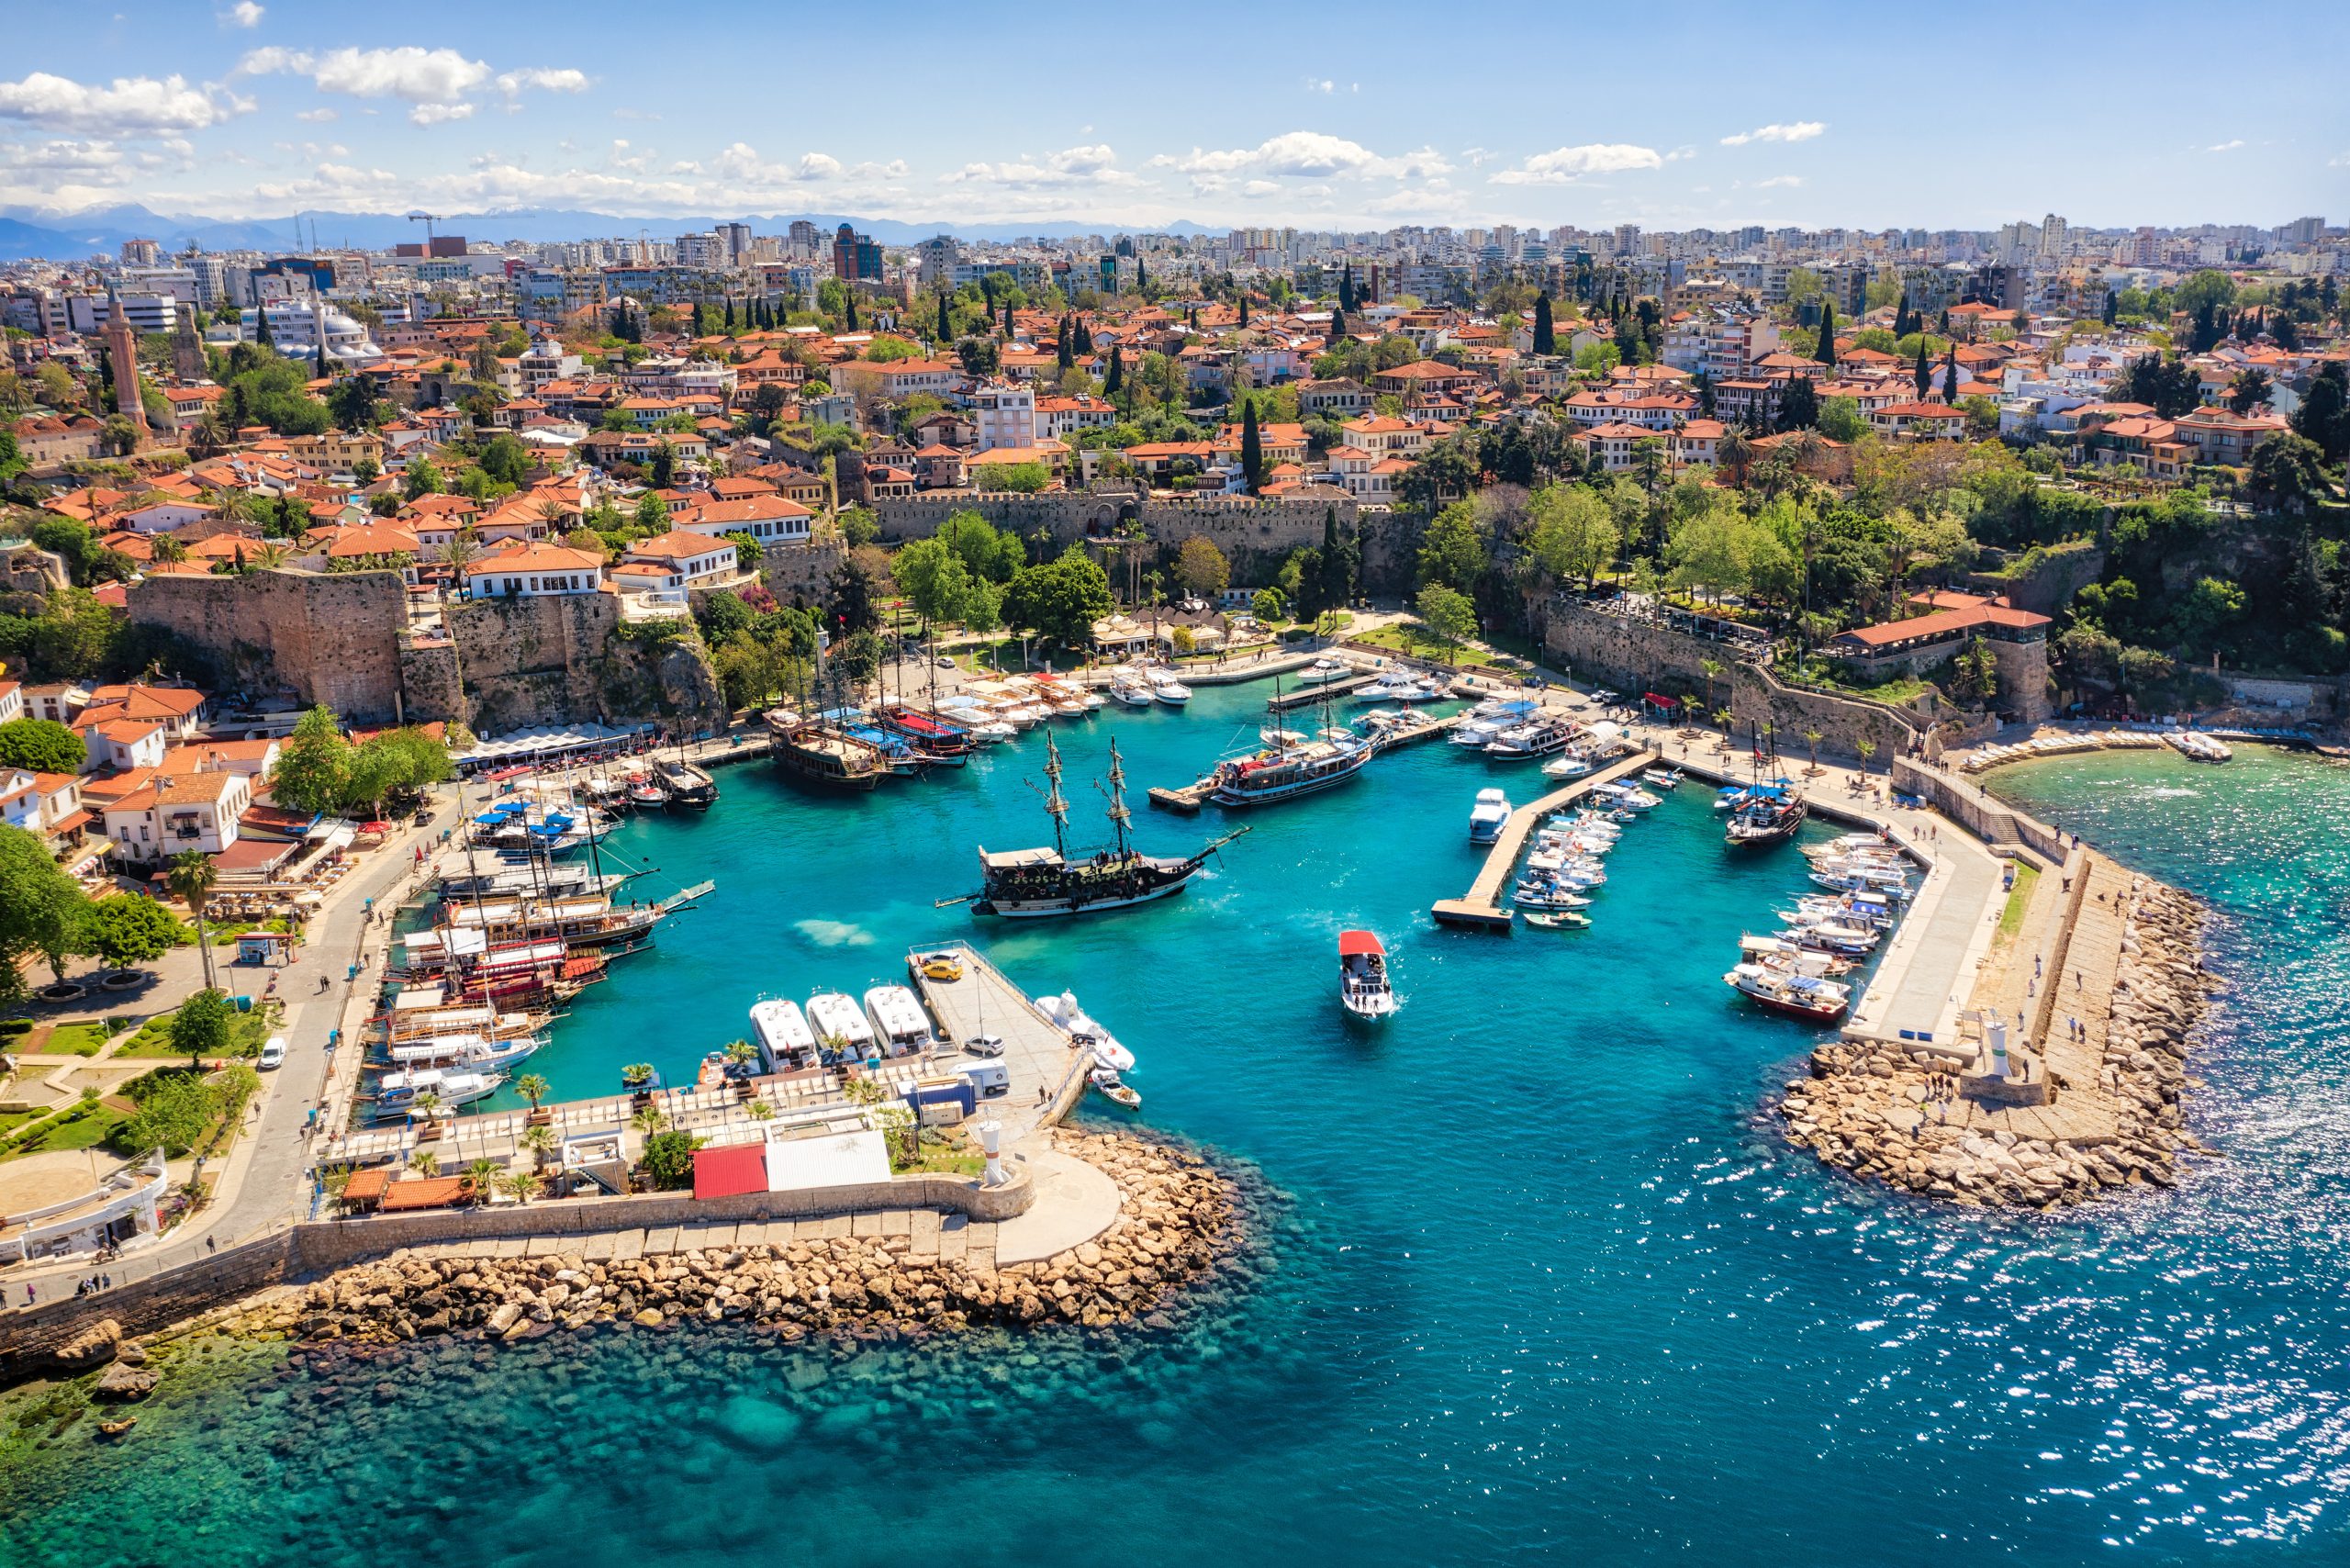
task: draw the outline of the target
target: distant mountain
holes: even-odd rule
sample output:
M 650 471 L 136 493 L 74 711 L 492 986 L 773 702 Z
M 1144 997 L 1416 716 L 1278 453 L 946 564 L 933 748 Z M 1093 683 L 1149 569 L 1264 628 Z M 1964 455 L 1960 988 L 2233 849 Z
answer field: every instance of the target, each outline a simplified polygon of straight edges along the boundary
M 0 261 L 39 258 L 67 262 L 114 252 L 133 237 L 157 240 L 169 252 L 192 242 L 207 251 L 308 249 L 314 234 L 319 245 L 380 249 L 424 236 L 425 226 L 398 214 L 342 213 L 315 210 L 266 218 L 222 219 L 185 214 L 162 214 L 134 203 L 62 213 L 27 207 L 0 207 Z M 1039 223 L 926 224 L 834 214 L 768 214 L 643 218 L 578 210 L 527 208 L 496 213 L 447 216 L 432 223 L 434 232 L 463 234 L 473 241 L 540 242 L 650 234 L 659 239 L 709 230 L 722 221 L 747 221 L 761 234 L 783 233 L 793 221 L 805 219 L 828 231 L 845 220 L 886 245 L 912 244 L 946 231 L 964 240 L 989 241 L 1132 232 L 1114 224 Z M 1212 231 L 1187 219 L 1149 230 L 1185 236 Z

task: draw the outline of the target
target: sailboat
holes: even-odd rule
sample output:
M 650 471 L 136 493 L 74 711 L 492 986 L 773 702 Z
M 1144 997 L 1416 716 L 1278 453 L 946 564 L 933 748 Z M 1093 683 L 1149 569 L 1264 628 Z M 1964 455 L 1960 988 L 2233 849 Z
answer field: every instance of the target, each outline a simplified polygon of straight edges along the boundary
M 1056 743 L 1047 735 L 1044 803 L 1055 831 L 1053 846 L 1004 852 L 979 851 L 983 888 L 976 894 L 942 902 L 970 902 L 978 912 L 1015 919 L 1065 915 L 1132 906 L 1180 892 L 1210 856 L 1248 830 L 1244 827 L 1215 839 L 1187 857 L 1143 855 L 1132 844 L 1122 758 L 1113 738 L 1111 744 L 1106 811 L 1115 834 L 1113 846 L 1071 859 L 1065 841 L 1069 804 L 1061 787 L 1063 769 Z

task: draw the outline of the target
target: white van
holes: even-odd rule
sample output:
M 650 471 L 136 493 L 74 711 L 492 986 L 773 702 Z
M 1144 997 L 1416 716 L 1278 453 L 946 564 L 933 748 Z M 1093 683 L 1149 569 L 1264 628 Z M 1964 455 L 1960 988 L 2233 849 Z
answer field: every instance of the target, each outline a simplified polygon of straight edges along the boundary
M 273 1036 L 267 1039 L 262 1048 L 258 1058 L 257 1065 L 260 1070 L 268 1070 L 281 1067 L 286 1057 L 287 1048 L 285 1037 Z
M 1005 1063 L 1000 1059 L 960 1060 L 953 1064 L 954 1070 L 970 1081 L 978 1093 L 983 1098 L 1005 1095 L 1010 1092 L 1009 1073 Z

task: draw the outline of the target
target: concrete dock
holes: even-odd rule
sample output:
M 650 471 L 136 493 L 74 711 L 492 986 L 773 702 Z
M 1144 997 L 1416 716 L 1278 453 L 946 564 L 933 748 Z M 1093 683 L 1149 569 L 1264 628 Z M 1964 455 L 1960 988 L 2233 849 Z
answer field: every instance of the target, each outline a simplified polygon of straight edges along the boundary
M 1268 700 L 1267 707 L 1270 711 L 1283 712 L 1314 705 L 1329 698 L 1346 695 L 1370 684 L 1380 672 L 1364 671 L 1354 675 L 1337 678 L 1315 685 L 1282 692 Z
M 980 1114 L 1002 1122 L 1007 1143 L 1019 1141 L 1042 1126 L 1058 1121 L 1084 1092 L 1091 1054 L 1078 1047 L 1068 1032 L 1045 1016 L 1030 998 L 974 948 L 962 943 L 914 950 L 907 959 L 912 981 L 939 1025 L 950 1051 L 980 1036 L 1000 1037 L 1012 1085 L 1007 1094 L 981 1103 Z M 934 980 L 921 973 L 924 959 L 949 954 L 962 965 L 962 978 L 952 980 Z
M 1432 907 L 1432 915 L 1440 924 L 1504 933 L 1511 928 L 1516 913 L 1500 903 L 1501 895 L 1536 825 L 1547 815 L 1574 804 L 1597 786 L 1632 776 L 1659 762 L 1657 755 L 1643 749 L 1635 751 L 1515 811 L 1496 840 L 1470 890 L 1462 898 L 1439 900 Z

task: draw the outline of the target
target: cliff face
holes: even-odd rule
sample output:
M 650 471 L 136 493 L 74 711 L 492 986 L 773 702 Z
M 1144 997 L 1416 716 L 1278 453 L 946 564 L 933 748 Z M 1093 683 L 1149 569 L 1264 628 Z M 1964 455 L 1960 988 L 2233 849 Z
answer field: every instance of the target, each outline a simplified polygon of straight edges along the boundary
M 612 595 L 587 594 L 464 603 L 452 608 L 448 620 L 470 725 L 480 733 L 496 733 L 529 726 L 586 722 L 622 724 L 651 721 L 675 728 L 698 729 L 724 723 L 724 700 L 702 644 L 687 622 L 681 634 L 668 638 L 646 637 L 623 627 Z
M 350 720 L 369 723 L 394 722 L 402 713 L 400 635 L 407 623 L 407 588 L 398 575 L 389 571 L 328 574 L 263 569 L 240 576 L 169 575 L 147 578 L 130 588 L 127 600 L 133 623 L 169 629 L 204 651 L 230 689 L 258 696 L 287 690 L 302 704 L 323 703 Z

